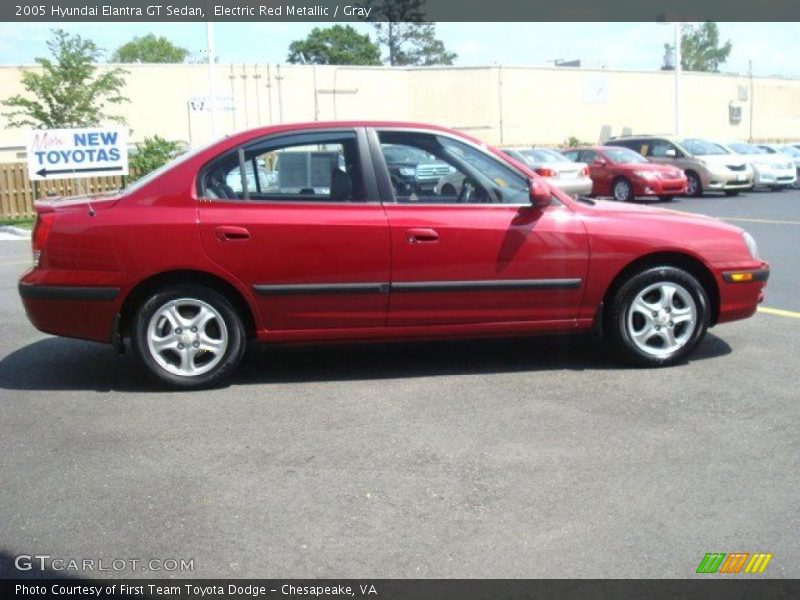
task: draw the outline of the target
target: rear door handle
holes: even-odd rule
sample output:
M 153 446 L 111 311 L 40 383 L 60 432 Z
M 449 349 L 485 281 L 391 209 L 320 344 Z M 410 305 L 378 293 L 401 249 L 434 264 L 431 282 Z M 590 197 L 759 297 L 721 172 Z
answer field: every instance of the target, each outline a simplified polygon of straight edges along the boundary
M 439 234 L 434 229 L 426 228 L 414 228 L 406 230 L 406 236 L 407 242 L 412 244 L 419 243 L 435 243 L 439 241 Z
M 236 226 L 217 226 L 214 230 L 216 238 L 222 241 L 238 241 L 250 239 L 250 233 L 247 228 Z

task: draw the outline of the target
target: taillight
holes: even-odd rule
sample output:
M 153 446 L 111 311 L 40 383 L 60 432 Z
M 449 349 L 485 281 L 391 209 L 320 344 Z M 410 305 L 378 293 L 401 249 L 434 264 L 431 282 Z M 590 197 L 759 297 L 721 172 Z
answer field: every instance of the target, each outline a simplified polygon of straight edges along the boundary
M 543 177 L 554 177 L 558 174 L 557 173 L 556 171 L 548 168 L 538 168 L 534 170 L 537 174 Z
M 38 213 L 33 229 L 32 240 L 33 264 L 34 268 L 39 267 L 41 260 L 41 256 L 51 229 L 52 223 L 52 218 L 48 218 Z
M 589 175 L 589 171 L 588 166 L 583 168 L 582 167 L 581 174 L 583 176 L 587 176 Z

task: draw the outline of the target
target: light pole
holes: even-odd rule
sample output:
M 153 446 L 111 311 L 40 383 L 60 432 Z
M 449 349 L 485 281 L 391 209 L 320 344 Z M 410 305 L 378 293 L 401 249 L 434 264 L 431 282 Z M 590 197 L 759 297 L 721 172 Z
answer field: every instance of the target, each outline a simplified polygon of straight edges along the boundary
M 675 58 L 674 77 L 674 93 L 675 135 L 680 135 L 682 126 L 681 119 L 682 115 L 681 110 L 681 45 L 680 22 L 674 22 L 674 54 Z
M 211 121 L 211 134 L 212 138 L 216 138 L 216 97 L 214 80 L 215 72 L 214 34 L 213 27 L 213 23 L 209 21 L 206 25 L 207 43 L 208 75 L 209 106 Z

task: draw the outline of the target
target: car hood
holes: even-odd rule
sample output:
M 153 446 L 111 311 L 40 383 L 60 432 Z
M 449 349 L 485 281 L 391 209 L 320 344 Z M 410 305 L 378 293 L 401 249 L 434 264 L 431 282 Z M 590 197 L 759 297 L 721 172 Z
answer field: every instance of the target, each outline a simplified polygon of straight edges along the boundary
M 742 154 L 737 156 L 750 163 L 757 163 L 781 166 L 793 166 L 791 157 L 781 155 L 759 154 Z
M 749 162 L 742 155 L 726 154 L 718 154 L 716 155 L 708 155 L 696 156 L 695 158 L 699 159 L 706 163 L 709 166 L 730 166 L 728 165 L 742 166 Z
M 601 200 L 595 200 L 593 205 L 577 202 L 581 213 L 589 215 L 599 215 L 614 218 L 642 221 L 656 221 L 663 222 L 670 221 L 677 226 L 684 224 L 698 224 L 716 227 L 730 231 L 742 231 L 740 228 L 709 216 L 669 209 L 659 208 L 644 205 Z
M 683 172 L 680 168 L 669 165 L 658 164 L 649 162 L 647 163 L 629 163 L 615 164 L 616 167 L 632 172 L 637 171 L 656 172 L 677 177 L 683 176 Z

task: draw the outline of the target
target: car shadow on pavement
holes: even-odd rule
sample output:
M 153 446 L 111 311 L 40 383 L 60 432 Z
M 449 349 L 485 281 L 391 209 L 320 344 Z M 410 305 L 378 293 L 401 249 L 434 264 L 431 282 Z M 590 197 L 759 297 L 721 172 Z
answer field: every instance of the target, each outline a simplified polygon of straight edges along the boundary
M 233 385 L 387 379 L 431 376 L 553 370 L 612 370 L 633 368 L 618 362 L 599 340 L 588 335 L 527 337 L 523 338 L 349 344 L 295 345 L 276 346 L 251 344 L 245 358 L 233 378 Z M 147 377 L 130 352 L 120 357 L 110 346 L 60 338 L 48 338 L 19 349 L 0 360 L 0 389 L 39 390 L 77 390 L 139 392 L 164 391 Z M 732 349 L 725 341 L 709 333 L 701 346 L 690 358 L 691 362 L 720 357 L 731 353 Z

